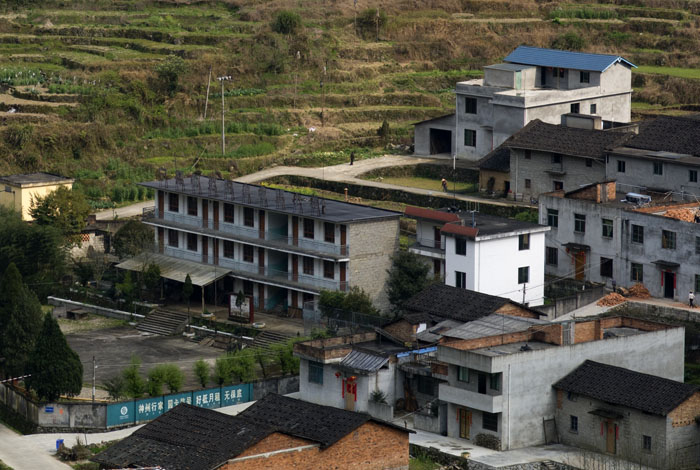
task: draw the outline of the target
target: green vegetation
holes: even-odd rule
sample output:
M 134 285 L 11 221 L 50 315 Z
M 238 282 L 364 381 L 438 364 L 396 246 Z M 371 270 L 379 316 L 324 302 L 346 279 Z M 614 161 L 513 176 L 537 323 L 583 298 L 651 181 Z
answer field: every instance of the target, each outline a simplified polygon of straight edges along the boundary
M 655 74 L 690 79 L 700 79 L 700 68 L 689 68 L 669 67 L 659 66 L 641 65 L 633 72 L 644 74 Z
M 430 459 L 426 456 L 422 455 L 409 459 L 409 470 L 437 470 L 441 468 L 441 466 Z
M 328 316 L 339 310 L 370 315 L 380 315 L 380 311 L 374 306 L 368 294 L 358 287 L 354 286 L 348 292 L 336 291 L 322 290 L 319 297 L 319 308 L 322 314 Z
M 13 470 L 12 468 L 5 464 L 0 460 L 0 470 Z
M 387 293 L 395 315 L 400 311 L 404 303 L 414 295 L 420 292 L 428 286 L 431 281 L 428 276 L 429 270 L 428 265 L 421 260 L 419 256 L 407 251 L 399 251 L 393 257 L 392 266 L 389 272 L 389 276 Z

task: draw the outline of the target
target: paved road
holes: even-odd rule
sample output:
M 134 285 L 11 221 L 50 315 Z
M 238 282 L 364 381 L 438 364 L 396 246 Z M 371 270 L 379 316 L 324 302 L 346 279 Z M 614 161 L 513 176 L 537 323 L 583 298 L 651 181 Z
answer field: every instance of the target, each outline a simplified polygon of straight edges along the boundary
M 121 219 L 141 215 L 145 207 L 153 207 L 155 203 L 154 200 L 149 200 L 118 208 L 105 210 L 97 212 L 96 215 L 97 220 L 111 220 L 117 218 Z
M 4 426 L 0 423 L 0 460 L 15 470 L 71 470 L 71 467 L 59 461 L 51 456 L 49 452 L 39 452 L 35 443 L 28 440 Z M 52 449 L 55 451 L 55 438 Z

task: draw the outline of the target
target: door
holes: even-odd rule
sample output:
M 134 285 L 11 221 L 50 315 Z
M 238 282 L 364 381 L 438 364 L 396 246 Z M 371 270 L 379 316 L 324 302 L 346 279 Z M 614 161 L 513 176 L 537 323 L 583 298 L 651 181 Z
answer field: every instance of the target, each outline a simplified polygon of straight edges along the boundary
M 261 239 L 265 239 L 265 211 L 263 210 L 259 210 L 259 238 Z
M 299 222 L 299 218 L 297 216 L 293 216 L 292 219 L 292 233 L 293 243 L 296 247 L 298 244 Z
M 574 254 L 575 279 L 583 282 L 585 275 L 585 252 L 580 251 Z
M 472 414 L 469 410 L 463 408 L 459 408 L 459 438 L 470 439 L 470 430 Z
M 292 273 L 293 275 L 292 280 L 296 282 L 298 281 L 299 267 L 299 256 L 297 255 L 292 255 Z
M 440 247 L 441 249 L 441 236 L 440 227 L 434 227 L 434 247 L 439 249 Z
M 487 377 L 485 373 L 478 373 L 478 393 L 482 394 L 486 394 L 486 389 Z
M 218 265 L 219 263 L 219 239 L 213 239 L 213 261 L 214 265 Z
M 339 262 L 340 278 L 340 290 L 342 291 L 346 291 L 347 284 L 346 279 L 346 263 L 342 262 L 340 264 Z
M 612 420 L 608 420 L 606 425 L 607 429 L 606 438 L 606 452 L 613 454 L 617 453 L 616 452 L 616 442 L 617 426 Z
M 219 227 L 219 202 L 214 200 L 213 205 L 213 229 L 218 231 Z
M 165 195 L 164 191 L 160 190 L 158 192 L 158 212 L 157 217 L 162 219 L 163 218 L 164 210 L 164 203 Z
M 258 258 L 259 274 L 265 274 L 265 249 L 259 246 L 258 251 Z
M 159 253 L 163 253 L 164 249 L 164 228 L 162 227 L 158 227 L 158 247 Z
M 355 411 L 355 407 L 357 388 L 357 384 L 353 382 L 348 382 L 346 379 L 345 384 L 344 403 L 345 401 L 345 410 L 351 411 Z
M 507 197 L 510 191 L 510 181 L 504 181 L 504 197 Z
M 203 198 L 202 203 L 202 227 L 204 228 L 208 228 L 208 222 L 209 202 Z
M 202 240 L 202 263 L 207 264 L 208 262 L 208 242 L 209 238 L 203 235 Z
M 340 237 L 341 251 L 341 255 L 346 256 L 347 256 L 347 229 L 346 225 L 340 225 Z
M 675 273 L 667 271 L 663 271 L 663 277 L 664 297 L 670 299 L 674 298 L 675 284 Z

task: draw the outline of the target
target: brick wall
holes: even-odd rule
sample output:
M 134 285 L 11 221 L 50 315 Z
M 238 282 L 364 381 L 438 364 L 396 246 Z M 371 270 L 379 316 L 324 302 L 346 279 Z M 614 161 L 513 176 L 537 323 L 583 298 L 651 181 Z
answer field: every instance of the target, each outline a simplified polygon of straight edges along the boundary
M 530 310 L 523 308 L 520 306 L 513 303 L 507 303 L 501 307 L 493 313 L 498 313 L 506 315 L 521 317 L 538 319 L 541 317 L 534 312 Z
M 331 470 L 408 470 L 409 452 L 408 433 L 370 421 L 361 426 L 326 449 L 314 447 L 298 451 L 280 453 L 267 456 L 258 454 L 280 450 L 312 445 L 312 442 L 278 433 L 274 433 L 248 449 L 237 458 L 250 457 L 243 460 L 234 459 L 222 467 L 223 470 L 264 470 L 273 469 L 277 470 L 296 469 Z
M 376 333 L 372 332 L 356 334 L 302 342 L 294 344 L 294 352 L 309 357 L 313 358 L 321 362 L 342 357 L 348 354 L 352 351 L 352 344 L 376 340 Z
M 668 414 L 672 427 L 680 427 L 692 425 L 695 425 L 695 418 L 700 415 L 700 392 L 697 392 Z
M 349 270 L 348 279 L 351 286 L 356 286 L 362 289 L 370 296 L 376 307 L 382 310 L 388 310 L 390 306 L 386 291 L 386 284 L 388 280 L 388 272 L 392 264 L 391 258 L 398 248 L 399 228 L 399 218 L 374 222 L 356 223 L 348 225 L 350 252 Z

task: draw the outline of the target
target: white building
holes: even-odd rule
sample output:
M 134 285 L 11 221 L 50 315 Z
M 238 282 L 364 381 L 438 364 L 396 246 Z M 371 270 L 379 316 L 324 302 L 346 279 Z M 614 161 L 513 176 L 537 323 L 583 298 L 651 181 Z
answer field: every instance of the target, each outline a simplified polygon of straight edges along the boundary
M 469 160 L 477 160 L 498 146 L 533 119 L 553 124 L 561 124 L 564 115 L 593 115 L 599 117 L 603 127 L 614 127 L 615 123 L 628 123 L 631 115 L 631 68 L 635 66 L 624 58 L 614 55 L 593 54 L 520 46 L 505 58 L 503 63 L 484 67 L 484 78 L 459 82 L 456 86 L 456 112 L 452 115 L 417 123 L 415 129 L 415 152 L 418 156 L 439 153 L 450 153 Z

